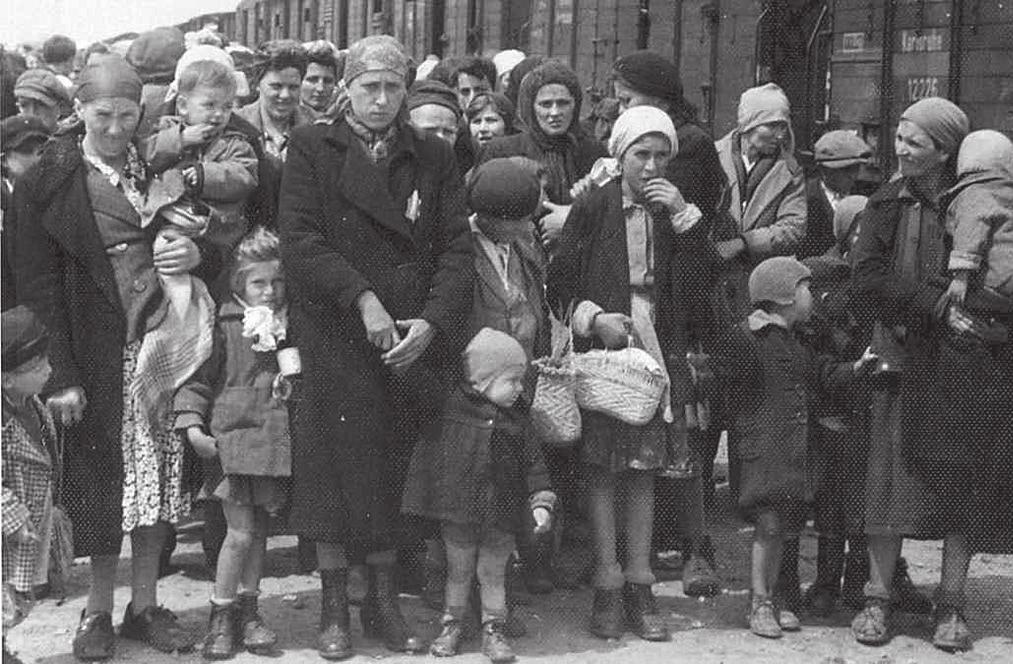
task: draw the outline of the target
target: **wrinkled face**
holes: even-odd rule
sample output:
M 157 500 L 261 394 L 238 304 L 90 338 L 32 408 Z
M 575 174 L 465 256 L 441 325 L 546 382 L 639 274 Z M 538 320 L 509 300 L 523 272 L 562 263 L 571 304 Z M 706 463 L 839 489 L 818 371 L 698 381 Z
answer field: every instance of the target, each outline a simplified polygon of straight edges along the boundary
M 772 122 L 759 125 L 742 135 L 743 146 L 752 149 L 759 155 L 772 155 L 777 153 L 784 144 L 788 134 L 788 125 L 784 122 Z
M 264 75 L 259 84 L 260 98 L 269 117 L 276 122 L 286 122 L 294 115 L 298 102 L 302 80 L 298 69 L 290 67 L 279 71 L 269 71 Z
M 575 99 L 566 86 L 553 83 L 541 87 L 536 94 L 534 101 L 534 115 L 541 130 L 548 136 L 559 136 L 567 132 L 573 120 L 575 112 Z
M 34 98 L 24 97 L 17 97 L 17 106 L 20 114 L 37 118 L 44 122 L 47 128 L 51 131 L 55 131 L 57 127 L 59 118 L 59 107 L 55 104 L 47 104 Z
M 510 366 L 495 377 L 483 393 L 488 400 L 498 406 L 505 408 L 512 406 L 523 392 L 525 372 L 525 366 Z
M 102 98 L 80 105 L 79 111 L 85 126 L 85 139 L 91 149 L 100 157 L 107 159 L 118 159 L 126 154 L 127 147 L 133 137 L 139 122 L 141 111 L 138 103 L 126 98 Z
M 620 113 L 637 106 L 652 106 L 667 112 L 670 106 L 669 103 L 659 97 L 645 94 L 633 89 L 621 80 L 614 80 L 615 95 L 619 103 L 619 109 Z
M 333 101 L 336 88 L 336 78 L 333 69 L 318 63 L 310 63 L 307 68 L 306 73 L 302 81 L 301 92 L 302 103 L 317 111 L 324 111 Z
M 278 310 L 283 307 L 285 300 L 285 279 L 278 260 L 251 263 L 246 269 L 245 273 L 244 290 L 242 294 L 243 301 L 252 306 L 267 306 L 274 310 Z
M 4 371 L 2 377 L 4 391 L 19 397 L 27 397 L 39 394 L 44 388 L 52 372 L 48 357 L 44 355 L 30 360 L 11 371 Z
M 466 73 L 459 73 L 456 88 L 459 104 L 462 110 L 465 110 L 474 98 L 480 94 L 491 91 L 491 83 L 484 78 L 480 78 Z
M 931 137 L 919 125 L 907 120 L 900 120 L 895 136 L 895 152 L 897 156 L 899 171 L 904 177 L 918 177 L 942 168 L 950 155 L 937 147 Z
M 410 123 L 418 130 L 437 137 L 451 145 L 455 143 L 458 131 L 458 119 L 454 112 L 444 106 L 436 104 L 426 104 L 415 108 L 410 111 Z
M 403 77 L 391 71 L 370 71 L 357 76 L 348 84 L 348 93 L 352 111 L 355 117 L 373 131 L 379 131 L 387 128 L 393 123 L 404 101 L 406 94 L 405 82 Z
M 663 175 L 672 156 L 669 139 L 659 134 L 649 134 L 642 137 L 627 149 L 621 158 L 622 173 L 623 181 L 634 195 L 639 195 L 643 190 L 644 185 L 651 180 Z
M 470 121 L 470 131 L 472 136 L 480 145 L 484 145 L 496 137 L 505 135 L 506 129 L 506 124 L 502 116 L 492 106 L 488 106 Z
M 190 126 L 204 124 L 214 125 L 220 132 L 229 121 L 234 105 L 234 95 L 228 89 L 199 86 L 192 91 L 184 95 L 180 95 L 177 100 L 177 109 L 185 124 Z

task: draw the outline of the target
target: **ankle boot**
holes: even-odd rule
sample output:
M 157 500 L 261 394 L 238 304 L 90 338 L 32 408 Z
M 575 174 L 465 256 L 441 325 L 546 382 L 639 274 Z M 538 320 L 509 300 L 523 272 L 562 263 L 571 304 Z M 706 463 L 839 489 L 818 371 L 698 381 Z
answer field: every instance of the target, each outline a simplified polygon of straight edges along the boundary
M 594 635 L 604 639 L 619 639 L 623 633 L 623 592 L 621 588 L 611 589 L 595 588 L 594 593 L 590 629 Z
M 840 594 L 841 580 L 844 564 L 844 542 L 842 538 L 821 536 L 818 539 L 817 562 L 817 576 L 815 581 L 805 594 L 804 603 L 814 615 L 824 617 L 829 615 L 833 612 Z
M 275 632 L 267 627 L 258 611 L 258 595 L 251 593 L 241 593 L 238 597 L 237 608 L 238 617 L 237 632 L 243 647 L 254 654 L 263 654 L 270 653 L 277 642 L 277 636 Z
M 360 614 L 364 633 L 369 636 L 381 639 L 388 649 L 399 652 L 419 653 L 425 650 L 424 642 L 411 631 L 399 607 L 393 567 L 369 565 L 369 587 L 367 595 L 363 602 Z
M 346 588 L 348 575 L 347 569 L 321 569 L 320 573 L 322 586 L 320 626 L 317 645 L 319 655 L 324 659 L 333 660 L 345 659 L 353 655 L 350 634 L 350 621 Z
M 203 658 L 209 660 L 221 660 L 232 659 L 236 653 L 237 635 L 235 615 L 235 607 L 232 603 L 224 604 L 217 604 L 212 601 L 208 634 L 205 640 L 202 651 Z
M 482 653 L 489 659 L 492 664 L 507 664 L 515 661 L 516 657 L 510 647 L 504 630 L 505 626 L 502 622 L 493 620 L 486 623 L 482 629 Z
M 669 637 L 669 632 L 657 610 L 651 586 L 647 584 L 637 584 L 627 583 L 624 588 L 623 599 L 627 627 L 643 640 L 652 641 L 667 641 Z

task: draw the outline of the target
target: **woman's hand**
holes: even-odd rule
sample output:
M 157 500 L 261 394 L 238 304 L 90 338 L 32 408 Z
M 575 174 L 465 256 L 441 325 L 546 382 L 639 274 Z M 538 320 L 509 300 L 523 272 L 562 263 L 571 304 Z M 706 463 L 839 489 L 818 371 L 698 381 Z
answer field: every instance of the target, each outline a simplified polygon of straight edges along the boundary
M 186 432 L 188 441 L 198 455 L 202 458 L 210 459 L 218 455 L 217 442 L 215 438 L 205 433 L 201 427 L 197 426 L 192 426 L 187 428 Z
M 172 275 L 189 273 L 199 265 L 201 261 L 200 252 L 193 240 L 170 229 L 168 229 L 161 234 L 169 241 L 153 249 L 153 260 L 156 271 L 162 275 Z
M 649 181 L 644 185 L 643 194 L 649 202 L 664 206 L 669 212 L 674 214 L 682 212 L 686 208 L 687 204 L 678 188 L 668 180 L 662 177 L 658 177 Z
M 405 370 L 425 353 L 436 334 L 435 328 L 427 321 L 422 319 L 397 320 L 397 327 L 407 332 L 402 341 L 382 356 L 384 363 L 396 371 Z
M 388 351 L 397 345 L 401 340 L 394 321 L 373 291 L 366 291 L 360 295 L 357 302 L 369 342 L 381 351 Z
M 629 341 L 629 337 L 632 332 L 632 319 L 627 315 L 620 313 L 599 313 L 594 318 L 592 331 L 602 342 L 608 348 L 626 347 Z
M 56 420 L 66 427 L 81 421 L 87 402 L 83 388 L 75 386 L 58 391 L 48 398 L 46 404 Z

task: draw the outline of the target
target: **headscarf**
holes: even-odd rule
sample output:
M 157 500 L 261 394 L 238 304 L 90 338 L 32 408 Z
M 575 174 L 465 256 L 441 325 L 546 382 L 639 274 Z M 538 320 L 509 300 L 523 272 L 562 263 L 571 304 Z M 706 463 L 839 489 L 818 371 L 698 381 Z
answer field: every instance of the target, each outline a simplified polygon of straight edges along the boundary
M 620 161 L 627 149 L 644 136 L 650 134 L 661 134 L 669 140 L 673 156 L 678 152 L 679 146 L 677 135 L 673 122 L 665 112 L 653 106 L 638 106 L 629 109 L 619 115 L 612 129 L 608 144 L 609 153 L 616 159 Z
M 673 63 L 659 54 L 646 50 L 640 50 L 618 58 L 613 65 L 613 75 L 634 89 L 644 94 L 660 98 L 674 104 L 681 102 L 683 95 L 683 88 L 678 70 Z
M 402 78 L 406 77 L 409 66 L 408 59 L 400 42 L 388 35 L 371 35 L 363 38 L 353 44 L 349 49 L 343 79 L 346 86 L 363 73 L 371 71 L 389 71 L 397 74 Z
M 510 72 L 508 76 L 508 85 L 506 94 L 515 107 L 517 106 L 520 88 L 524 77 L 536 68 L 543 64 L 549 59 L 544 56 L 538 55 L 533 55 L 527 57 L 515 66 Z
M 84 104 L 101 98 L 126 98 L 140 104 L 143 84 L 137 73 L 121 56 L 111 55 L 95 55 L 78 76 L 75 97 Z
M 952 156 L 956 154 L 961 142 L 969 131 L 969 121 L 967 116 L 955 103 L 940 97 L 929 97 L 918 101 L 907 107 L 902 114 L 900 119 L 909 121 L 917 125 L 933 139 L 942 151 Z
M 784 122 L 790 126 L 790 102 L 782 89 L 773 83 L 768 83 L 761 86 L 748 89 L 741 94 L 737 116 L 739 133 L 745 133 L 760 125 L 775 122 Z
M 578 177 L 576 163 L 577 142 L 582 94 L 580 84 L 575 72 L 565 64 L 550 60 L 539 66 L 526 75 L 520 85 L 517 108 L 518 115 L 532 138 L 542 152 L 541 163 L 545 166 L 548 179 L 548 191 L 550 199 L 557 203 L 569 202 L 569 190 Z M 534 104 L 538 92 L 543 86 L 557 84 L 565 86 L 574 98 L 574 109 L 571 123 L 566 132 L 557 136 L 549 136 L 542 130 L 535 117 Z
M 957 176 L 978 172 L 998 172 L 1013 180 L 1013 142 L 1004 134 L 998 131 L 986 129 L 972 132 L 965 137 L 959 148 L 957 160 Z
M 522 51 L 515 49 L 508 49 L 499 52 L 492 57 L 492 62 L 496 67 L 497 79 L 512 71 L 518 64 L 524 60 L 526 56 Z

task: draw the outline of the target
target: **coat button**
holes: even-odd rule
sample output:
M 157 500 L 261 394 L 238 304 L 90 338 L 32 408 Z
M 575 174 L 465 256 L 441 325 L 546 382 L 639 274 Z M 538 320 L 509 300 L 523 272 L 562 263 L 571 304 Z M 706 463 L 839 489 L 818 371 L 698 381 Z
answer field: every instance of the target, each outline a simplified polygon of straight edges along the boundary
M 148 286 L 146 282 L 140 279 L 134 280 L 133 290 L 138 293 L 142 293 L 146 290 Z

